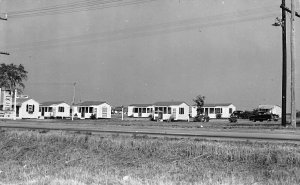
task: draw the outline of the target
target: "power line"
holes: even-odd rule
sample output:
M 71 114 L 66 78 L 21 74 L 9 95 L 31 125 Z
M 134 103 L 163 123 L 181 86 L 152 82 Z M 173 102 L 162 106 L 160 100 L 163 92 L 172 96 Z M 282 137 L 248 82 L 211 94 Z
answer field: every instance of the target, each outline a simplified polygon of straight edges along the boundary
M 230 24 L 235 24 L 243 22 L 255 21 L 257 20 L 264 19 L 278 14 L 273 12 L 274 7 L 265 7 L 257 9 L 252 9 L 244 10 L 236 12 L 229 12 L 221 14 L 216 15 L 190 19 L 173 22 L 161 23 L 157 24 L 125 29 L 118 30 L 111 32 L 107 32 L 88 34 L 71 37 L 54 39 L 35 42 L 30 43 L 31 47 L 25 47 L 29 45 L 27 42 L 26 44 L 17 46 L 16 50 L 20 50 L 20 47 L 24 47 L 28 49 L 32 48 L 41 47 L 50 47 L 81 43 L 84 42 L 107 41 L 125 39 L 135 37 L 140 37 L 158 34 L 162 34 L 172 32 L 176 32 L 194 29 L 200 28 L 204 28 L 222 26 Z M 270 11 L 269 15 L 264 13 Z
M 109 8 L 126 6 L 139 4 L 148 3 L 154 1 L 158 1 L 156 0 L 135 0 L 131 1 L 117 0 L 108 0 L 104 1 L 90 1 L 84 4 L 79 4 L 68 7 L 68 6 L 57 7 L 55 6 L 46 8 L 39 10 L 37 9 L 12 12 L 8 13 L 10 18 L 22 18 L 36 16 L 54 15 L 61 14 L 65 14 L 77 12 L 94 10 L 101 9 Z

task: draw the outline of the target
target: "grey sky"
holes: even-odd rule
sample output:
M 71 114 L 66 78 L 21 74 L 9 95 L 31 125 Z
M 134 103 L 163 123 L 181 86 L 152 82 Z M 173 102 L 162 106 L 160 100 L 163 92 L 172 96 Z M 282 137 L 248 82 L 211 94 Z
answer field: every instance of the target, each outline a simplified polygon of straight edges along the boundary
M 114 105 L 137 103 L 152 103 L 158 101 L 181 100 L 191 103 L 193 98 L 199 94 L 206 96 L 206 101 L 212 103 L 233 103 L 240 109 L 251 109 L 260 104 L 281 104 L 281 28 L 271 26 L 277 16 L 281 16 L 280 7 L 281 0 L 152 0 L 142 0 L 138 1 L 132 0 L 114 1 L 76 0 L 1 0 L 0 13 L 9 12 L 8 22 L 0 21 L 0 49 L 10 51 L 11 56 L 1 56 L 1 62 L 23 63 L 29 72 L 29 78 L 26 84 L 25 93 L 38 101 L 57 100 L 71 101 L 73 92 L 72 83 L 76 81 L 76 100 L 105 100 Z M 300 19 L 296 20 L 296 50 L 300 51 Z M 296 88 L 297 108 L 300 104 L 299 97 L 300 82 L 296 82 Z M 296 62 L 297 79 L 299 79 L 299 73 L 300 63 Z M 37 9 L 37 15 L 27 11 Z M 300 52 L 297 52 L 297 61 L 300 60 Z M 26 14 L 16 14 L 24 9 Z M 79 11 L 78 7 L 90 10 Z M 107 2 L 99 7 L 99 2 Z M 54 6 L 58 8 L 48 9 Z

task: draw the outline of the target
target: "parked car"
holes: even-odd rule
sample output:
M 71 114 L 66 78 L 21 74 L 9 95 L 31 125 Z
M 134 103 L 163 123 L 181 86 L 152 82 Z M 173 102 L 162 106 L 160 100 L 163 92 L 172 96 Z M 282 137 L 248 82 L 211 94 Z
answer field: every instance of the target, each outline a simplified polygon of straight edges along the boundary
M 234 111 L 231 115 L 233 115 L 237 117 L 239 119 L 249 119 L 249 117 L 254 113 L 251 111 L 246 111 L 236 110 L 238 111 Z
M 230 115 L 238 118 L 242 118 L 242 115 L 244 111 L 238 110 L 235 111 Z
M 238 118 L 239 117 L 235 114 L 231 114 L 230 119 L 229 117 L 229 122 L 234 123 L 236 123 Z
M 257 121 L 261 121 L 259 122 L 266 121 L 278 121 L 279 117 L 278 115 L 266 113 L 264 112 L 256 112 L 248 118 L 250 119 L 248 120 L 252 121 L 256 122 Z

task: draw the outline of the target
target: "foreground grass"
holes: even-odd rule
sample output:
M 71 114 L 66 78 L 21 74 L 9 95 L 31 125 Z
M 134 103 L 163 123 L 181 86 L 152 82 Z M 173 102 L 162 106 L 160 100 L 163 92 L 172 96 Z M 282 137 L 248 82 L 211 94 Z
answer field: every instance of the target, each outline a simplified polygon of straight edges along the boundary
M 92 184 L 157 184 L 161 185 L 172 184 L 287 184 L 300 184 L 300 145 L 240 142 L 229 142 L 182 140 L 172 140 L 164 138 L 158 139 L 130 137 L 123 137 L 115 135 L 108 137 L 104 137 L 84 135 L 73 135 L 62 132 L 56 132 L 43 134 L 36 132 L 14 131 L 0 132 L 0 184 L 26 184 L 30 185 L 51 184 L 71 185 Z

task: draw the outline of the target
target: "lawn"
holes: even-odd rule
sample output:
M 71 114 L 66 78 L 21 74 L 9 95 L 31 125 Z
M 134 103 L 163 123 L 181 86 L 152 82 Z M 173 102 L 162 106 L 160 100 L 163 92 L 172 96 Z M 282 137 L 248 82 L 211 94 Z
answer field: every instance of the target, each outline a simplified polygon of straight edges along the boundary
M 300 147 L 296 144 L 249 142 L 212 141 L 187 139 L 149 138 L 145 136 L 138 137 L 134 135 L 130 136 L 109 135 L 109 136 L 71 134 L 64 132 L 53 131 L 45 133 L 41 133 L 34 131 L 24 131 L 2 130 L 0 134 L 0 184 L 26 184 L 30 185 L 51 184 L 71 185 L 92 184 L 156 184 L 160 185 L 187 184 L 291 184 L 300 184 Z

